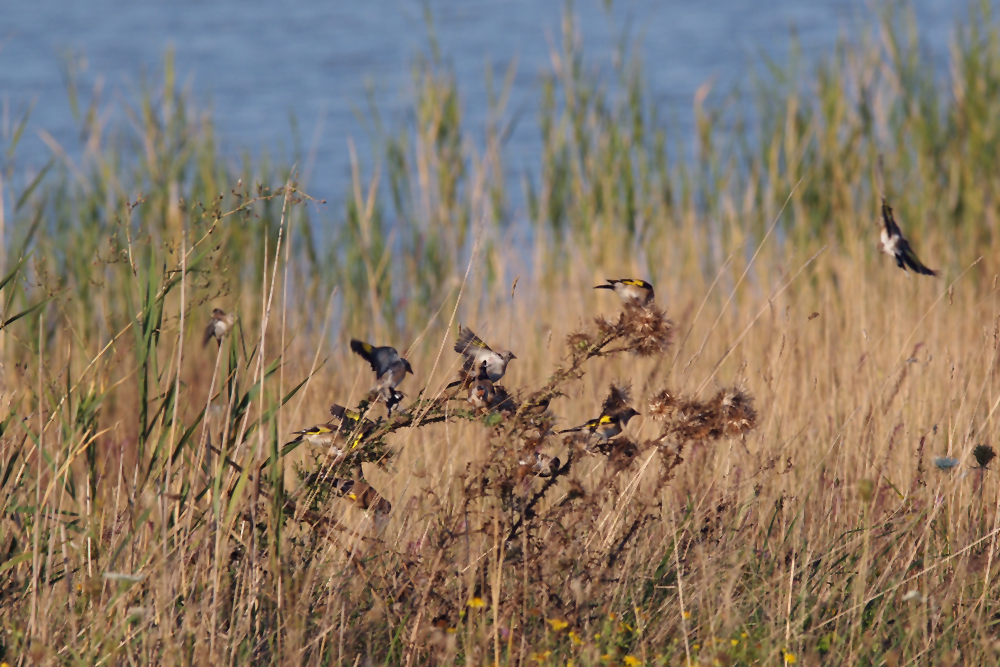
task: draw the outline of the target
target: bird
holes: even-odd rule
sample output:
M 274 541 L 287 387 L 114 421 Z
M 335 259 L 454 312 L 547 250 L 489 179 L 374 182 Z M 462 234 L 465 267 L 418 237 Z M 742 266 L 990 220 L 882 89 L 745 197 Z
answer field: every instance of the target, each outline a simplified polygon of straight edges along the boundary
M 412 368 L 408 361 L 400 356 L 395 348 L 387 346 L 377 347 L 353 338 L 350 343 L 351 350 L 369 362 L 376 376 L 376 383 L 374 389 L 386 400 L 390 414 L 393 407 L 401 401 L 404 395 L 396 389 L 408 373 L 413 374 Z
M 377 514 L 386 515 L 391 512 L 391 503 L 369 484 L 359 479 L 335 478 L 331 485 L 343 496 L 353 501 L 355 505 L 365 510 L 372 510 Z
M 467 327 L 460 325 L 459 331 L 454 350 L 466 358 L 460 373 L 461 379 L 448 385 L 448 388 L 475 381 L 479 374 L 481 366 L 485 364 L 487 378 L 492 382 L 497 382 L 504 376 L 508 363 L 517 357 L 509 350 L 494 351 L 472 331 Z
M 479 372 L 475 380 L 469 385 L 468 394 L 468 402 L 478 409 L 491 407 L 496 395 L 493 383 L 488 377 L 487 366 L 487 361 L 484 360 L 480 366 Z
M 898 267 L 906 271 L 907 267 L 919 274 L 936 276 L 938 272 L 927 267 L 918 259 L 907 240 L 903 237 L 900 229 L 893 217 L 892 210 L 883 196 L 882 201 L 882 220 L 884 225 L 880 235 L 880 251 L 895 258 Z
M 614 414 L 602 414 L 599 418 L 592 419 L 580 426 L 558 432 L 565 433 L 586 431 L 589 435 L 597 436 L 600 441 L 605 442 L 618 435 L 622 432 L 631 418 L 640 414 L 630 407 Z
M 312 445 L 329 449 L 332 456 L 337 457 L 344 455 L 349 449 L 356 448 L 367 435 L 375 428 L 376 424 L 368 420 L 364 420 L 355 412 L 334 404 L 329 411 L 337 419 L 322 424 L 318 424 L 292 433 L 297 437 L 282 448 L 282 455 L 286 455 L 297 447 L 303 442 L 307 442 Z
M 531 451 L 519 459 L 519 465 L 528 467 L 529 470 L 543 477 L 549 477 L 560 468 L 560 459 L 537 451 Z
M 214 308 L 211 318 L 205 330 L 203 338 L 203 347 L 207 345 L 213 337 L 221 347 L 222 338 L 232 329 L 236 319 L 235 314 L 227 314 L 220 308 Z
M 363 438 L 368 435 L 377 427 L 376 423 L 364 417 L 356 411 L 337 404 L 330 405 L 329 412 L 334 418 L 339 419 L 342 430 L 349 432 L 353 432 L 357 431 Z
M 639 305 L 646 305 L 652 302 L 654 298 L 654 288 L 649 282 L 639 279 L 628 278 L 626 279 L 606 279 L 606 284 L 595 286 L 594 289 L 612 289 L 624 302 Z

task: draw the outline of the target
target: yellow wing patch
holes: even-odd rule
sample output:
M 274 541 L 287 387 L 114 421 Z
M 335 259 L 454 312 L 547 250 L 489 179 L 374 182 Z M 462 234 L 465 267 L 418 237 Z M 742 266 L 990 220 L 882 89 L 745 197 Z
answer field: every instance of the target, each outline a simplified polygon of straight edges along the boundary
M 363 343 L 362 346 L 365 351 L 370 353 L 373 349 L 372 345 L 368 343 Z
M 325 425 L 318 425 L 296 432 L 297 434 L 308 435 L 313 435 L 332 432 L 332 429 L 331 429 Z
M 599 425 L 604 425 L 612 423 L 614 420 L 611 416 L 605 415 L 603 415 L 598 421 Z

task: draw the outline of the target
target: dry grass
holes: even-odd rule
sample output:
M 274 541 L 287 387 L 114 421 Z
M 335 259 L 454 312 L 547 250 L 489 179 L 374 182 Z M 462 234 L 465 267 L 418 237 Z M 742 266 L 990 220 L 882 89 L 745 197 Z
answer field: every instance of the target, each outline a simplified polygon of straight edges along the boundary
M 522 279 L 515 303 L 465 314 L 488 341 L 500 339 L 518 354 L 503 382 L 519 398 L 534 388 L 548 390 L 555 429 L 576 425 L 599 413 L 610 382 L 630 381 L 632 405 L 643 413 L 617 442 L 588 455 L 574 437 L 544 436 L 539 450 L 563 463 L 544 477 L 521 464 L 531 417 L 506 413 L 500 421 L 472 413 L 465 402 L 436 400 L 460 359 L 448 350 L 438 359 L 438 334 L 451 341 L 440 322 L 407 354 L 417 373 L 401 387 L 418 400 L 381 432 L 392 458 L 364 465 L 365 478 L 393 505 L 388 520 L 329 493 L 305 493 L 287 458 L 317 471 L 307 446 L 297 449 L 258 484 L 193 445 L 173 460 L 169 489 L 161 486 L 166 463 L 147 482 L 123 421 L 133 408 L 125 396 L 99 419 L 100 456 L 92 466 L 94 497 L 85 492 L 87 432 L 58 429 L 64 410 L 55 405 L 4 431 L 6 483 L 4 618 L 8 659 L 166 662 L 268 660 L 316 664 L 361 659 L 409 662 L 567 660 L 582 664 L 628 660 L 677 662 L 687 654 L 735 662 L 780 659 L 784 650 L 809 663 L 823 656 L 836 662 L 960 654 L 963 661 L 994 660 L 995 538 L 1000 485 L 976 467 L 972 447 L 995 440 L 993 413 L 999 396 L 995 332 L 1000 303 L 984 262 L 942 280 L 908 278 L 887 259 L 863 251 L 822 254 L 793 279 L 804 260 L 766 249 L 732 299 L 709 282 L 668 272 L 652 277 L 684 344 L 650 357 L 625 351 L 591 324 L 588 346 L 564 344 L 586 322 L 619 309 L 616 297 L 588 289 L 605 273 L 569 276 L 556 298 Z M 371 384 L 367 365 L 341 346 L 319 352 L 331 359 L 270 422 L 279 434 L 325 419 L 331 401 L 354 405 Z M 205 402 L 216 354 L 197 345 L 202 321 L 188 321 L 182 359 L 178 425 L 191 424 Z M 284 390 L 309 374 L 317 341 L 291 337 L 299 316 L 287 311 Z M 229 456 L 254 471 L 268 457 L 255 436 Z M 58 355 L 65 332 L 46 356 L 48 373 L 68 366 Z M 935 469 L 933 457 L 948 455 L 962 462 L 950 472 Z M 363 458 L 380 459 L 387 452 L 372 438 Z M 29 483 L 43 446 L 51 462 Z M 163 372 L 157 391 L 167 391 L 175 376 Z M 169 409 L 158 427 L 169 432 L 173 422 Z M 252 363 L 236 373 L 253 377 Z

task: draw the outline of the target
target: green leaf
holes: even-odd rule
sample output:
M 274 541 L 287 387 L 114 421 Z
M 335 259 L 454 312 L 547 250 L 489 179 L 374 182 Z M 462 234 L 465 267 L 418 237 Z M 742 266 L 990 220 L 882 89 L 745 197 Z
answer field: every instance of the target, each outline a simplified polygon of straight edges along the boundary
M 13 209 L 15 214 L 19 211 L 28 200 L 31 195 L 55 163 L 56 159 L 54 155 L 29 184 L 18 198 Z
M 4 329 L 10 324 L 30 314 L 52 300 L 55 296 L 55 294 L 39 302 L 25 310 L 0 323 L 0 330 Z
M 27 560 L 32 557 L 32 551 L 26 551 L 13 558 L 8 560 L 1 565 L 0 566 L 0 574 Z

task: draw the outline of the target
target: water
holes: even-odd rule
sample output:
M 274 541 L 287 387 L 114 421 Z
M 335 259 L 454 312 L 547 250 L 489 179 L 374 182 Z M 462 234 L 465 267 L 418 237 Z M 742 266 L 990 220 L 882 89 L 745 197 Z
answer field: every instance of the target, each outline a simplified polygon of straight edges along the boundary
M 423 3 L 412 0 L 337 2 L 310 0 L 280 4 L 258 0 L 148 0 L 139 3 L 120 0 L 91 0 L 86 3 L 45 0 L 23 3 L 5 0 L 4 23 L 0 28 L 0 119 L 8 127 L 33 99 L 37 103 L 18 153 L 18 181 L 44 164 L 52 153 L 37 133 L 44 128 L 73 156 L 80 150 L 60 68 L 64 53 L 74 51 L 84 64 L 82 92 L 102 78 L 112 120 L 122 99 L 134 101 L 143 75 L 159 75 L 165 50 L 175 47 L 178 78 L 213 115 L 224 153 L 237 157 L 245 149 L 258 156 L 263 149 L 283 159 L 292 160 L 294 140 L 290 116 L 297 118 L 307 190 L 334 203 L 342 200 L 349 181 L 348 137 L 354 138 L 365 166 L 373 162 L 362 119 L 367 115 L 366 89 L 371 86 L 385 122 L 402 123 L 411 93 L 411 64 L 416 54 L 429 52 Z M 578 0 L 574 7 L 589 68 L 608 75 L 623 27 L 638 38 L 650 91 L 678 133 L 691 128 L 693 93 L 705 82 L 714 78 L 716 91 L 728 91 L 761 64 L 762 54 L 785 63 L 793 27 L 800 40 L 805 65 L 831 53 L 838 36 L 874 23 L 875 12 L 865 0 L 832 0 L 821 2 L 736 0 L 668 3 L 645 0 L 616 1 L 610 14 L 599 0 Z M 428 0 L 442 53 L 456 72 L 472 139 L 481 139 L 486 113 L 484 74 L 487 61 L 495 67 L 497 82 L 514 57 L 519 63 L 509 111 L 525 110 L 505 149 L 512 170 L 533 169 L 540 146 L 536 115 L 540 74 L 551 70 L 550 48 L 560 44 L 563 3 L 532 0 Z M 955 21 L 966 5 L 942 0 L 913 0 L 923 46 L 944 68 Z

